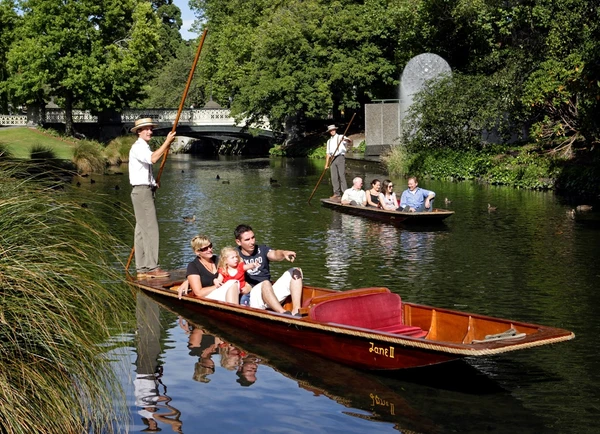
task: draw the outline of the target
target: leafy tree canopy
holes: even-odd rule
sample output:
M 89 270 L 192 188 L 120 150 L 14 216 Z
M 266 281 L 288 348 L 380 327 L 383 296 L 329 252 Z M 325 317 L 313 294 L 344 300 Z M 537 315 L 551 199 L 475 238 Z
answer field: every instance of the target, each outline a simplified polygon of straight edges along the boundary
M 299 115 L 309 117 L 325 117 L 345 109 L 358 109 L 363 96 L 371 97 L 378 91 L 397 83 L 399 72 L 393 60 L 397 15 L 388 10 L 386 1 L 359 3 L 349 1 L 325 2 L 317 0 L 302 1 L 298 0 L 276 3 L 258 0 L 249 3 L 241 0 L 223 2 L 204 0 L 189 3 L 207 19 L 210 30 L 207 40 L 208 56 L 202 64 L 203 74 L 212 80 L 217 97 L 223 100 L 233 97 L 233 112 L 241 116 L 249 115 L 254 120 L 267 116 L 274 126 L 281 127 L 287 118 Z
M 181 12 L 179 8 L 173 4 L 172 0 L 153 0 L 152 4 L 161 25 L 159 32 L 159 37 L 160 45 L 158 49 L 162 59 L 166 61 L 176 57 L 177 51 L 182 43 L 182 38 L 179 32 L 182 25 Z
M 222 102 L 233 97 L 233 111 L 239 116 L 257 119 L 267 116 L 276 127 L 293 117 L 337 117 L 341 110 L 356 109 L 376 98 L 397 98 L 395 91 L 402 68 L 413 56 L 426 52 L 438 54 L 447 60 L 454 71 L 466 75 L 460 82 L 466 96 L 481 91 L 483 96 L 502 102 L 492 109 L 489 104 L 460 111 L 460 124 L 498 129 L 499 122 L 490 115 L 501 107 L 508 112 L 501 119 L 510 119 L 513 125 L 533 125 L 532 135 L 545 137 L 550 148 L 566 141 L 574 146 L 597 141 L 598 122 L 594 115 L 598 108 L 600 7 L 595 0 L 527 0 L 516 2 L 493 0 L 303 0 L 281 0 L 273 3 L 265 0 L 191 0 L 190 5 L 198 15 L 197 27 L 208 25 L 207 56 L 201 64 L 204 87 L 213 84 L 216 99 Z M 465 105 L 459 100 L 438 98 L 439 109 L 448 112 Z M 453 96 L 460 99 L 460 89 Z M 481 125 L 486 118 L 491 124 Z
M 181 101 L 182 93 L 186 86 L 192 64 L 196 53 L 197 47 L 195 43 L 190 41 L 182 43 L 176 53 L 175 58 L 164 66 L 153 80 L 149 82 L 145 89 L 147 97 L 138 104 L 131 106 L 136 106 L 140 108 L 148 107 L 155 108 L 172 108 L 179 107 Z M 198 108 L 207 100 L 209 96 L 205 94 L 205 87 L 199 85 L 198 74 L 195 74 L 189 89 L 186 101 L 186 107 L 193 105 Z
M 118 109 L 139 98 L 147 74 L 160 58 L 158 51 L 160 26 L 149 2 L 126 0 L 116 2 L 109 0 L 25 0 L 22 4 L 23 16 L 22 23 L 16 31 L 16 38 L 7 55 L 10 76 L 7 81 L 7 87 L 13 95 L 25 104 L 42 104 L 52 96 L 57 96 L 59 105 L 64 105 L 68 119 L 74 106 L 100 111 L 106 109 Z M 67 120 L 67 132 L 73 127 Z
M 8 113 L 9 105 L 12 101 L 9 93 L 3 84 L 8 77 L 7 60 L 7 53 L 11 44 L 14 40 L 14 29 L 18 26 L 19 18 L 15 9 L 15 2 L 12 0 L 0 0 L 0 113 Z

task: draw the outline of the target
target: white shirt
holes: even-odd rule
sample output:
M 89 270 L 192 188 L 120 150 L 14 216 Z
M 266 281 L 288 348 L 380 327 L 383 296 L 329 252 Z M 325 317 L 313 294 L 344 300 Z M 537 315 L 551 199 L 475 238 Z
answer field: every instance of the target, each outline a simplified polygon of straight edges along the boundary
M 395 192 L 388 197 L 387 198 L 385 194 L 381 193 L 380 192 L 379 198 L 380 202 L 384 208 L 384 209 L 395 208 L 397 207 L 397 201 L 396 197 Z
M 346 152 L 346 142 L 347 138 L 338 134 L 333 135 L 327 142 L 327 148 L 326 153 L 331 156 L 333 156 L 339 141 L 341 142 L 334 156 L 340 155 L 344 155 Z
M 149 185 L 153 186 L 156 185 L 152 171 L 152 163 L 151 159 L 152 153 L 148 144 L 145 140 L 138 138 L 131 148 L 129 155 L 129 177 L 131 185 Z
M 357 190 L 353 188 L 348 188 L 350 189 L 345 190 L 341 199 L 341 201 L 350 201 L 354 200 L 358 205 L 363 206 L 363 205 L 366 201 L 366 196 L 365 191 L 361 189 Z

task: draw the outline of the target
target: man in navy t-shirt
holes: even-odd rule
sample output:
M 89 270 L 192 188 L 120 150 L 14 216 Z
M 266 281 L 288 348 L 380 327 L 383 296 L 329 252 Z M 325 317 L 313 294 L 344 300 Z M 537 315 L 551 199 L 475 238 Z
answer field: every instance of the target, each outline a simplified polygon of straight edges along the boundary
M 277 250 L 264 245 L 257 245 L 254 233 L 251 227 L 247 225 L 238 225 L 234 231 L 236 242 L 242 260 L 246 263 L 260 263 L 259 267 L 246 271 L 246 281 L 253 287 L 250 293 L 250 307 L 264 309 L 269 308 L 278 313 L 285 313 L 300 316 L 299 310 L 301 301 L 303 283 L 302 278 L 302 269 L 295 267 L 290 268 L 272 285 L 269 262 L 286 260 L 293 262 L 296 256 L 296 252 L 285 250 Z M 281 304 L 290 294 L 292 299 L 292 308 L 291 312 L 284 309 Z

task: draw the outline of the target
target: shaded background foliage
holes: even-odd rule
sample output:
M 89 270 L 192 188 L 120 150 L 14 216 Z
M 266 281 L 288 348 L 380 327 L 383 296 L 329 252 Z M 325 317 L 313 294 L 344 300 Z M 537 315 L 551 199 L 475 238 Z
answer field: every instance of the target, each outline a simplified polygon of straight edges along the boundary
M 201 106 L 211 99 L 230 109 L 235 116 L 252 121 L 267 119 L 276 128 L 287 130 L 290 144 L 301 141 L 331 121 L 340 123 L 356 112 L 355 129 L 364 128 L 364 105 L 376 99 L 398 98 L 398 82 L 404 66 L 413 57 L 424 52 L 439 54 L 451 64 L 453 78 L 427 88 L 415 108 L 414 136 L 404 137 L 408 151 L 449 147 L 458 151 L 486 147 L 480 133 L 493 133 L 496 140 L 516 146 L 533 145 L 568 161 L 588 160 L 599 139 L 600 63 L 600 5 L 595 0 L 527 0 L 518 2 L 446 0 L 282 0 L 274 2 L 263 0 L 190 0 L 190 6 L 197 16 L 196 29 L 210 29 L 187 105 Z M 17 17 L 12 0 L 0 0 L 0 44 L 7 49 L 7 66 L 0 81 L 0 107 L 47 100 L 50 95 L 58 96 L 58 103 L 68 108 L 70 96 L 74 106 L 99 111 L 124 107 L 177 106 L 193 57 L 197 41 L 182 41 L 177 31 L 181 25 L 181 13 L 171 0 L 111 2 L 68 1 L 63 8 L 58 0 L 25 0 L 20 3 L 24 13 Z M 55 11 L 52 18 L 43 11 Z

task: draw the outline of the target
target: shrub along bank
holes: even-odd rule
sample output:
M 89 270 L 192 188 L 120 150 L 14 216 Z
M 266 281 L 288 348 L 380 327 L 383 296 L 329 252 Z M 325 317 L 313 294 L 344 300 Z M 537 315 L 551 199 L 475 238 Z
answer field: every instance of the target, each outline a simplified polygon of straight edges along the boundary
M 394 148 L 382 158 L 390 174 L 396 176 L 405 176 L 411 174 L 434 179 L 451 180 L 475 180 L 492 184 L 531 189 L 550 189 L 582 196 L 597 197 L 600 192 L 600 173 L 597 153 L 589 152 L 577 159 L 564 159 L 547 152 L 542 152 L 534 148 L 521 147 L 516 149 L 499 146 L 490 147 L 483 150 L 466 150 L 446 149 L 424 150 L 411 152 L 401 145 Z

